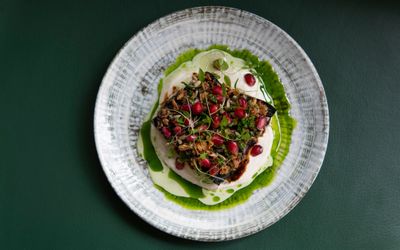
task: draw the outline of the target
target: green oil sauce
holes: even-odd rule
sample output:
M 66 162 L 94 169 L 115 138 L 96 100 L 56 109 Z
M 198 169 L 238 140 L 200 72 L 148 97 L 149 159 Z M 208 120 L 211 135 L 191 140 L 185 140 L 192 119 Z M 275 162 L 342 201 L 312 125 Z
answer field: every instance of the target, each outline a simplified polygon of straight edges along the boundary
M 203 198 L 204 196 L 203 192 L 201 187 L 197 186 L 186 180 L 181 177 L 173 171 L 169 171 L 168 176 L 171 179 L 175 180 L 190 196 L 191 197 L 195 199 L 199 198 Z
M 216 202 L 220 200 L 221 199 L 217 196 L 215 196 L 214 198 L 213 196 L 213 201 L 215 201 Z
M 222 202 L 212 206 L 204 204 L 197 199 L 203 197 L 202 188 L 188 182 L 170 170 L 169 178 L 173 179 L 179 183 L 188 193 L 191 197 L 182 197 L 176 196 L 166 191 L 162 188 L 156 185 L 157 188 L 164 193 L 166 198 L 186 208 L 198 210 L 217 210 L 229 208 L 245 202 L 252 194 L 255 190 L 269 185 L 273 179 L 276 171 L 282 163 L 289 151 L 292 133 L 296 125 L 296 121 L 289 115 L 290 108 L 290 104 L 285 94 L 283 86 L 270 64 L 266 61 L 261 61 L 248 50 L 230 50 L 227 46 L 221 45 L 214 45 L 204 50 L 196 49 L 189 50 L 178 56 L 174 64 L 173 64 L 165 70 L 165 77 L 176 69 L 182 64 L 192 60 L 195 56 L 201 52 L 213 49 L 218 49 L 226 52 L 235 57 L 240 58 L 247 62 L 249 67 L 255 69 L 259 76 L 267 86 L 267 91 L 272 98 L 277 112 L 271 120 L 271 125 L 274 132 L 274 138 L 271 153 L 273 160 L 273 165 L 265 170 L 254 179 L 251 184 L 237 191 L 230 197 Z M 150 140 L 150 120 L 143 124 L 141 131 L 141 135 L 143 139 L 144 157 L 149 164 L 150 168 L 155 171 L 161 171 L 163 167 L 154 150 L 154 148 Z M 157 102 L 152 111 L 151 117 L 152 117 L 158 104 Z M 215 196 L 213 201 L 219 201 L 221 197 Z M 233 193 L 234 189 L 228 189 L 227 193 Z M 162 81 L 158 87 L 159 93 L 162 86 Z
M 229 193 L 233 193 L 235 191 L 233 189 L 232 189 L 225 190 Z
M 154 171 L 158 172 L 163 170 L 163 167 L 159 159 L 156 154 L 155 150 L 151 141 L 150 138 L 151 120 L 147 120 L 149 121 L 144 122 L 140 131 L 143 143 L 143 155 L 144 159 L 148 162 L 150 168 Z

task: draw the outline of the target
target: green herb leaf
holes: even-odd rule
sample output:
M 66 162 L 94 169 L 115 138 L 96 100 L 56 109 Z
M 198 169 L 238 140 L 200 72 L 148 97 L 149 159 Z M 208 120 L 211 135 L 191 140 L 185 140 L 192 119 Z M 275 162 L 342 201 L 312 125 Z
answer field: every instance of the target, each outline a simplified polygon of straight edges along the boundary
M 186 117 L 190 117 L 190 113 L 187 111 L 181 111 L 184 116 Z
M 224 115 L 223 117 L 220 124 L 221 127 L 226 127 L 228 124 L 228 120 Z
M 200 155 L 200 159 L 206 159 L 208 155 L 208 154 L 204 152 L 205 153 L 201 153 Z
M 238 79 L 237 79 L 234 84 L 234 88 L 237 88 Z
M 251 138 L 251 136 L 249 132 L 250 131 L 246 131 L 241 135 L 241 139 L 247 141 Z
M 215 96 L 213 95 L 208 95 L 208 97 L 212 102 L 217 103 L 217 100 Z
M 213 63 L 214 68 L 218 70 L 223 71 L 227 70 L 229 67 L 228 63 L 223 59 L 221 58 L 216 60 Z
M 184 121 L 182 117 L 180 116 L 177 120 L 178 124 L 182 124 L 180 125 L 184 124 Z
M 229 86 L 231 86 L 231 81 L 228 75 L 224 75 L 224 82 Z
M 226 96 L 227 92 L 226 91 L 226 84 L 223 83 L 222 86 L 223 96 Z
M 176 155 L 176 153 L 174 149 L 175 148 L 170 147 L 168 150 L 167 155 L 167 157 L 171 159 L 172 158 Z
M 198 75 L 198 78 L 202 83 L 205 79 L 205 73 L 204 72 L 200 67 Z
M 214 73 L 211 74 L 217 79 L 220 79 L 220 76 L 218 74 Z
M 205 114 L 203 114 L 202 117 L 201 122 L 199 123 L 204 124 L 210 124 L 212 120 L 211 117 Z

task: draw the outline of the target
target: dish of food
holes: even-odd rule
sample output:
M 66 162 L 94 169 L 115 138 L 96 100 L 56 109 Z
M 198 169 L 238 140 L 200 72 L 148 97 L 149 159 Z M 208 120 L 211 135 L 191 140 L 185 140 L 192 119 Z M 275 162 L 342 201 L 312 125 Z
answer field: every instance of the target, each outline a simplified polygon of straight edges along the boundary
M 97 151 L 105 174 L 118 195 L 132 211 L 153 226 L 174 236 L 203 241 L 218 241 L 235 239 L 255 233 L 273 224 L 293 209 L 310 188 L 320 169 L 326 150 L 329 132 L 329 112 L 323 87 L 315 68 L 306 54 L 292 38 L 277 26 L 262 18 L 246 11 L 225 7 L 206 6 L 188 9 L 173 13 L 157 20 L 139 32 L 126 43 L 110 65 L 102 81 L 96 102 L 94 118 L 94 132 Z
M 268 62 L 260 62 L 256 56 L 245 50 L 231 51 L 227 46 L 214 45 L 205 50 L 190 50 L 177 57 L 187 59 L 183 62 L 178 62 L 167 70 L 168 74 L 159 83 L 159 99 L 153 108 L 149 119 L 145 121 L 140 134 L 138 148 L 140 154 L 150 165 L 150 174 L 156 186 L 170 197 L 176 196 L 173 200 L 187 208 L 198 209 L 220 209 L 231 207 L 244 201 L 250 196 L 254 188 L 247 188 L 259 175 L 269 168 L 269 172 L 258 178 L 257 183 L 268 183 L 281 161 L 276 160 L 275 167 L 271 168 L 275 157 L 280 152 L 282 160 L 287 152 L 292 130 L 295 125 L 294 119 L 288 115 L 290 105 L 285 95 L 280 95 L 283 87 L 274 71 Z M 285 135 L 287 139 L 281 144 L 280 123 L 286 121 Z M 241 189 L 247 190 L 247 194 L 238 199 L 228 199 Z M 273 105 L 274 97 L 278 105 L 278 111 Z

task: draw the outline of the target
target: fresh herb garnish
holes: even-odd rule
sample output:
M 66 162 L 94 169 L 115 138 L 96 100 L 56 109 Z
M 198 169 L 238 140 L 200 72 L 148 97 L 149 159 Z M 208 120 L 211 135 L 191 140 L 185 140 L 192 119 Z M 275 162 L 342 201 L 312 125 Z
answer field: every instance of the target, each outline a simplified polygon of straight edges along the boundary
M 216 59 L 213 63 L 214 68 L 218 70 L 223 71 L 227 70 L 229 67 L 228 63 L 223 59 L 221 57 L 220 59 Z
M 205 76 L 204 72 L 200 67 L 198 75 L 198 79 L 202 82 L 205 80 Z
M 229 86 L 231 86 L 231 81 L 228 75 L 224 75 L 224 82 Z

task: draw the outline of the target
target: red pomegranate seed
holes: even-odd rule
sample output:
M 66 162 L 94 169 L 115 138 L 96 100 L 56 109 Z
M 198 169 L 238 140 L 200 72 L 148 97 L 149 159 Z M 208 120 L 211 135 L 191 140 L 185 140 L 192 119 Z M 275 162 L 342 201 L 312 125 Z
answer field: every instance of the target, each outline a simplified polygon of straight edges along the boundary
M 174 134 L 178 135 L 181 134 L 182 130 L 183 129 L 179 126 L 177 126 L 173 128 Z
M 250 86 L 254 86 L 256 82 L 256 80 L 254 76 L 252 74 L 248 73 L 244 75 L 245 82 Z
M 169 121 L 175 126 L 179 126 L 179 122 L 178 124 L 177 120 L 171 120 L 173 121 Z
M 244 109 L 242 108 L 236 108 L 234 112 L 235 116 L 239 118 L 240 119 L 245 117 L 246 115 L 246 113 Z
M 184 168 L 185 167 L 185 163 L 181 160 L 178 158 L 176 158 L 175 165 L 176 169 L 180 170 Z
M 219 171 L 219 168 L 214 166 L 215 167 L 213 167 L 209 170 L 209 174 L 213 176 L 217 175 Z
M 224 143 L 224 138 L 216 134 L 214 134 L 211 139 L 214 145 L 219 146 L 223 145 Z
M 218 103 L 220 103 L 220 104 L 224 102 L 224 97 L 221 95 L 217 95 L 215 96 L 216 98 Z
M 247 107 L 247 101 L 243 98 L 239 98 L 238 101 L 239 105 L 243 108 L 246 109 Z
M 251 152 L 250 152 L 252 156 L 256 156 L 262 153 L 263 151 L 263 147 L 259 145 L 256 145 L 252 147 Z
M 190 135 L 186 137 L 186 141 L 190 142 L 194 142 L 196 140 L 197 136 L 195 135 Z
M 200 162 L 200 166 L 204 168 L 208 168 L 207 169 L 211 167 L 211 163 L 206 157 L 205 159 L 201 159 Z
M 198 115 L 202 113 L 203 111 L 203 107 L 201 103 L 199 102 L 197 102 L 192 105 L 192 110 L 193 114 Z
M 214 115 L 212 118 L 212 127 L 214 128 L 218 128 L 220 124 L 221 120 L 219 116 L 218 115 Z
M 191 108 L 189 104 L 184 104 L 181 106 L 181 110 L 184 111 L 185 111 L 189 112 Z
M 187 126 L 189 126 L 191 122 L 190 121 L 189 119 L 185 119 L 184 121 L 184 125 Z
M 196 129 L 201 132 L 202 131 L 206 130 L 208 127 L 207 125 L 203 124 L 199 126 L 196 128 Z
M 162 127 L 162 129 L 161 130 L 165 138 L 167 138 L 167 139 L 171 137 L 171 135 L 172 135 L 170 130 L 166 127 Z
M 267 118 L 263 116 L 261 116 L 257 118 L 256 122 L 256 126 L 258 130 L 263 130 L 267 124 Z
M 222 87 L 219 85 L 217 85 L 212 88 L 212 93 L 215 95 L 222 95 L 223 93 Z
M 211 104 L 209 107 L 210 113 L 212 114 L 218 111 L 218 105 L 215 104 Z
M 237 143 L 233 141 L 228 141 L 226 145 L 228 150 L 231 154 L 235 155 L 237 154 L 239 149 Z

